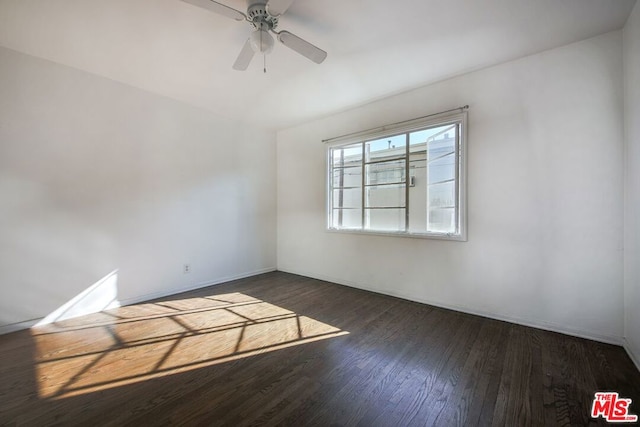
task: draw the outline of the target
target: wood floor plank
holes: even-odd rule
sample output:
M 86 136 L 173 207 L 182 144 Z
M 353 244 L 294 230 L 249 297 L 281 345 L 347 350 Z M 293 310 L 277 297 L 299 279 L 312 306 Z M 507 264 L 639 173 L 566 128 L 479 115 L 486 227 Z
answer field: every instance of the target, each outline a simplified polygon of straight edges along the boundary
M 361 335 L 367 339 L 358 341 L 352 340 L 350 344 L 357 347 L 357 354 L 361 355 L 358 359 L 354 359 L 353 363 L 357 370 L 333 396 L 327 399 L 324 403 L 339 409 L 333 411 L 326 416 L 322 418 L 322 424 L 332 424 L 342 422 L 349 424 L 355 424 L 361 418 L 370 407 L 367 403 L 372 390 L 388 373 L 394 367 L 393 358 L 389 359 L 386 355 L 395 355 L 403 344 L 397 340 L 406 325 L 407 320 L 407 313 L 399 310 L 394 310 L 395 305 L 391 305 L 384 310 L 376 324 L 370 325 L 367 329 L 371 334 Z M 353 402 L 355 404 L 343 405 L 347 402 Z M 369 340 L 373 336 L 379 337 L 373 340 Z
M 30 426 L 57 425 L 198 425 L 219 426 L 272 425 L 307 426 L 512 425 L 604 425 L 604 419 L 591 420 L 589 410 L 595 391 L 618 391 L 621 396 L 633 399 L 632 412 L 637 414 L 640 401 L 640 374 L 622 348 L 614 346 L 429 306 L 282 272 L 273 272 L 153 301 L 0 336 L 0 425 Z
M 481 323 L 477 318 L 470 316 L 464 316 L 462 325 L 459 330 L 459 334 L 453 337 L 451 344 L 445 353 L 443 358 L 446 362 L 432 389 L 428 392 L 427 396 L 413 421 L 410 425 L 443 425 L 447 424 L 445 420 L 449 418 L 449 413 L 445 410 L 447 403 L 452 402 L 457 398 L 453 391 L 458 383 L 462 380 L 461 375 L 464 365 L 470 354 L 480 328 Z
M 416 357 L 406 365 L 410 370 L 406 370 L 397 392 L 392 395 L 391 401 L 397 403 L 390 414 L 384 414 L 379 423 L 384 425 L 387 421 L 401 425 L 406 425 L 412 422 L 420 424 L 425 421 L 419 413 L 425 405 L 429 408 L 429 398 L 431 390 L 438 388 L 448 375 L 447 364 L 448 358 L 461 335 L 465 333 L 464 316 L 457 315 L 452 318 L 447 311 L 439 311 L 442 323 L 433 323 L 433 329 L 428 332 L 423 339 L 418 339 L 415 353 Z
M 498 360 L 498 353 L 500 345 L 504 339 L 504 334 L 500 333 L 500 329 L 504 329 L 504 322 L 481 320 L 481 327 L 476 336 L 471 350 L 463 366 L 459 381 L 451 392 L 451 396 L 442 411 L 440 421 L 443 425 L 456 426 L 479 425 L 483 400 L 476 397 L 486 395 L 491 381 L 491 374 L 495 369 L 492 364 L 502 365 Z
M 509 345 L 501 380 L 501 384 L 494 415 L 494 425 L 540 425 L 543 421 L 541 411 L 532 409 L 534 397 L 541 402 L 541 390 L 534 385 L 532 380 L 536 375 L 534 361 L 534 354 L 527 328 L 515 324 L 511 329 Z

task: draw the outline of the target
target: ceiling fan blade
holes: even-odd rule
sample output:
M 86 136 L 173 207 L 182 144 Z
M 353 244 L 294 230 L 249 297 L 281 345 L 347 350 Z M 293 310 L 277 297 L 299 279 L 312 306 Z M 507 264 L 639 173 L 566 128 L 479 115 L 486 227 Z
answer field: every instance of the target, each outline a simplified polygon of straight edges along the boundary
M 277 17 L 285 13 L 289 7 L 290 7 L 294 0 L 268 0 L 266 7 L 268 13 L 272 16 Z
M 291 49 L 297 52 L 318 64 L 322 63 L 327 58 L 327 52 L 324 51 L 295 35 L 287 31 L 280 31 L 277 35 L 280 42 Z
M 233 19 L 237 21 L 242 21 L 247 19 L 245 14 L 237 10 L 212 0 L 181 0 L 184 2 L 206 9 L 215 12 L 219 14 Z
M 240 71 L 245 71 L 248 67 L 254 55 L 254 51 L 251 46 L 249 38 L 247 39 L 241 51 L 233 65 L 233 69 Z

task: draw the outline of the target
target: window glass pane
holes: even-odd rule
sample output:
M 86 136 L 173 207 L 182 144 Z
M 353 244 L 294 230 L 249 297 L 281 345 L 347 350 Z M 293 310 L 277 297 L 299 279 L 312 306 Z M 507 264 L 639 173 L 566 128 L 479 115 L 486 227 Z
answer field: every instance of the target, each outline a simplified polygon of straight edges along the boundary
M 449 232 L 455 232 L 454 221 L 451 216 L 455 214 L 455 208 L 456 204 L 455 195 L 455 182 L 447 182 L 445 183 L 434 184 L 428 186 L 428 212 L 429 210 L 428 227 L 428 231 Z
M 357 167 L 339 168 L 333 169 L 332 175 L 333 174 L 332 182 L 334 188 L 345 187 L 361 187 L 362 183 L 362 166 Z
M 457 124 L 452 124 L 442 125 L 422 130 L 411 132 L 409 136 L 410 141 L 410 145 L 414 145 L 423 144 L 437 140 L 444 139 L 448 139 L 455 136 L 456 128 L 457 130 Z
M 365 142 L 365 160 L 368 162 L 400 157 L 404 157 L 406 154 L 406 134 L 403 134 L 395 136 L 382 138 L 372 141 Z
M 417 176 L 414 181 L 416 187 L 411 187 L 410 196 L 410 232 L 443 232 L 452 233 L 456 231 L 456 174 L 456 157 L 455 152 L 458 123 L 438 126 L 410 133 L 410 163 L 420 167 L 424 166 L 424 170 L 416 169 Z M 423 179 L 426 185 L 420 189 L 420 180 L 418 176 Z M 421 197 L 426 197 L 423 203 Z
M 427 231 L 427 180 L 426 151 L 418 151 L 410 155 L 409 206 L 409 231 L 416 233 Z
M 362 202 L 362 193 L 361 188 L 355 188 L 353 189 L 334 189 L 333 193 L 332 208 L 361 208 Z
M 456 232 L 455 223 L 455 208 L 433 208 L 429 210 L 429 231 L 433 232 L 452 233 Z
M 429 182 L 432 184 L 455 179 L 455 153 L 451 152 L 451 153 L 438 158 L 435 160 L 429 162 L 428 175 L 429 173 Z
M 365 228 L 375 231 L 405 231 L 405 209 L 367 209 L 365 212 Z
M 427 156 L 427 140 L 429 136 L 438 132 L 433 130 L 423 130 L 421 131 L 413 132 L 409 134 L 410 144 L 409 150 L 410 152 L 409 162 L 410 166 L 409 191 L 409 220 L 408 231 L 414 233 L 422 233 L 427 232 L 427 164 L 426 160 Z
M 405 207 L 406 193 L 404 184 L 397 184 L 395 185 L 373 186 L 365 188 L 365 207 Z
M 331 225 L 333 228 L 360 229 L 362 221 L 362 209 L 334 209 L 333 212 Z
M 426 157 L 426 152 L 427 144 L 424 142 L 420 143 L 411 143 L 410 146 L 410 154 L 416 156 L 422 155 L 425 159 Z
M 455 207 L 455 182 L 446 182 L 437 184 L 429 185 L 428 190 L 428 202 L 430 208 L 441 207 Z
M 333 167 L 340 167 L 357 166 L 361 164 L 362 160 L 362 143 L 357 143 L 359 144 L 354 144 L 343 147 L 339 147 L 333 148 L 331 150 L 332 163 Z
M 428 154 L 430 159 L 434 160 L 442 156 L 455 150 L 455 143 L 456 139 L 457 125 L 447 125 L 432 129 L 439 132 L 433 134 L 427 139 L 427 143 L 429 152 Z
M 397 160 L 393 161 L 390 161 L 365 165 L 366 175 L 365 183 L 368 185 L 386 184 L 404 182 L 405 178 L 405 160 Z

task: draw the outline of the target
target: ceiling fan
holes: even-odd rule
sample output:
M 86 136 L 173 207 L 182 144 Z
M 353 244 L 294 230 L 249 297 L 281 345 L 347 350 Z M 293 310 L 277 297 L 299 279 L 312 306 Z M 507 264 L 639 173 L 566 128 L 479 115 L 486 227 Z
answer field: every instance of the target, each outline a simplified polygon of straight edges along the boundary
M 320 64 L 328 57 L 326 52 L 301 38 L 287 31 L 276 31 L 279 18 L 290 7 L 294 0 L 247 0 L 247 10 L 246 14 L 240 11 L 213 0 L 181 0 L 233 19 L 237 21 L 247 21 L 255 28 L 245 43 L 233 66 L 235 70 L 243 71 L 247 69 L 255 53 L 266 55 L 271 52 L 275 44 L 270 32 L 275 34 L 281 43 L 314 62 Z

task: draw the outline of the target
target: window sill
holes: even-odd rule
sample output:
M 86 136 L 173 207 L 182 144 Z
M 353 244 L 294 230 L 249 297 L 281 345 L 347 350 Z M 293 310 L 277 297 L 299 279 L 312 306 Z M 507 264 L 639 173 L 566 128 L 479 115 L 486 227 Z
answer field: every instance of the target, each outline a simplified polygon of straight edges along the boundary
M 327 228 L 326 231 L 330 233 L 343 234 L 371 235 L 376 236 L 406 237 L 411 238 L 428 239 L 454 241 L 466 242 L 468 237 L 463 233 L 459 234 L 437 233 L 414 233 L 404 232 L 382 231 L 375 231 L 356 229 L 343 229 Z

